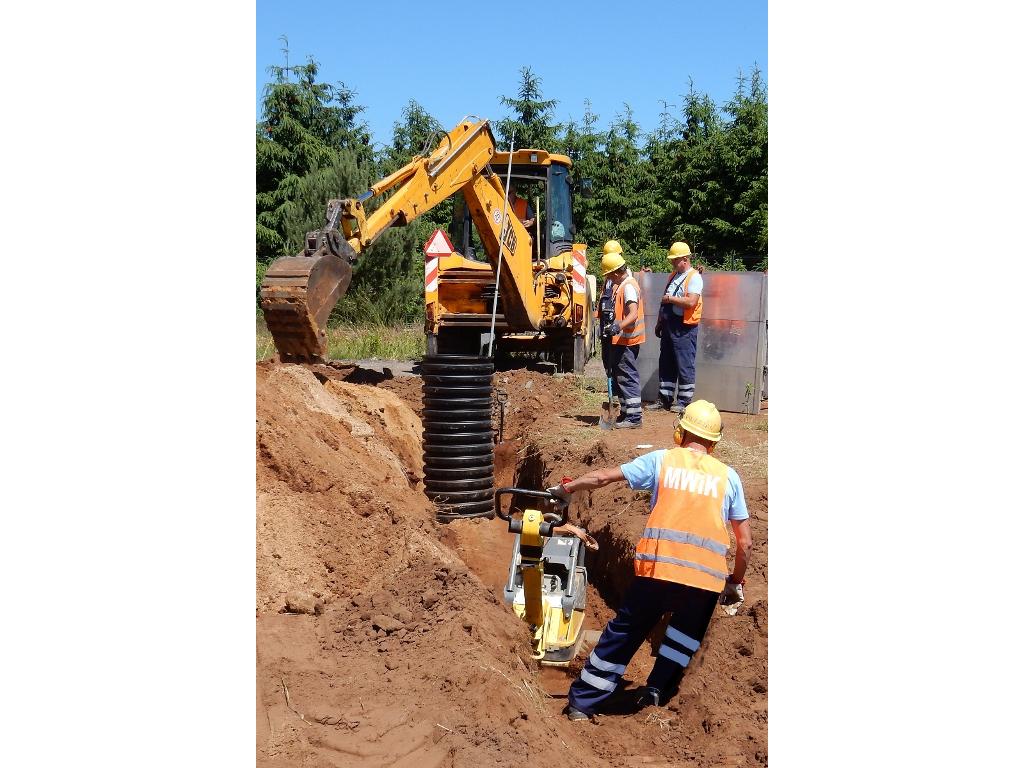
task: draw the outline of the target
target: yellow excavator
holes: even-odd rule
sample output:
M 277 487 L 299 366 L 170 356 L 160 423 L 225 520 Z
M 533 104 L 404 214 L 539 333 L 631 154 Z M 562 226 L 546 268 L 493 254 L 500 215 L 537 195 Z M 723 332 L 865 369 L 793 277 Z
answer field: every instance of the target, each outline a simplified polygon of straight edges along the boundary
M 536 148 L 499 153 L 488 121 L 466 119 L 445 135 L 431 153 L 418 156 L 356 198 L 328 201 L 325 226 L 307 234 L 305 251 L 295 256 L 278 258 L 269 266 L 261 285 L 261 306 L 282 362 L 315 362 L 324 360 L 327 349 L 326 322 L 334 306 L 347 291 L 356 259 L 389 227 L 406 225 L 461 192 L 463 217 L 461 251 L 426 260 L 424 291 L 428 354 L 459 353 L 509 355 L 522 351 L 539 353 L 564 371 L 581 373 L 594 348 L 597 336 L 593 315 L 595 277 L 586 273 L 586 245 L 573 242 L 571 159 Z M 505 183 L 510 179 L 536 189 L 538 206 L 528 230 L 506 195 Z M 365 206 L 369 199 L 388 196 L 368 215 Z

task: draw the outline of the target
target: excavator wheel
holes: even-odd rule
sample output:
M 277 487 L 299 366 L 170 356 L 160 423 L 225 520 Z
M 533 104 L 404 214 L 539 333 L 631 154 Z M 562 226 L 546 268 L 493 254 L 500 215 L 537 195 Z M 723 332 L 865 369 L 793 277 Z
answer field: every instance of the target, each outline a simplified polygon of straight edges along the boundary
M 345 249 L 355 255 L 348 243 L 335 241 L 332 248 L 323 247 L 311 256 L 282 257 L 272 262 L 265 274 L 261 287 L 261 303 L 268 328 L 273 338 L 282 362 L 318 362 L 327 358 L 327 320 L 334 306 L 347 290 L 352 278 L 351 259 L 345 257 Z

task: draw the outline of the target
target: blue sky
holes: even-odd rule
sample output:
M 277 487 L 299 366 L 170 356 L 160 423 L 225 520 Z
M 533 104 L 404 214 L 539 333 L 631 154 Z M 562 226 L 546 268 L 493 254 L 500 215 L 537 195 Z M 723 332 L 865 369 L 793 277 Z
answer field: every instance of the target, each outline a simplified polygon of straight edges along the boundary
M 628 101 L 641 128 L 648 132 L 657 128 L 662 100 L 678 106 L 692 76 L 696 89 L 708 93 L 720 106 L 732 95 L 740 69 L 748 74 L 756 61 L 768 83 L 768 12 L 766 0 L 743 2 L 736 0 L 619 2 L 431 3 L 421 2 L 353 3 L 258 0 L 256 10 L 256 118 L 269 64 L 285 64 L 280 35 L 287 35 L 291 63 L 302 63 L 311 55 L 321 66 L 320 79 L 329 82 L 343 81 L 357 92 L 357 102 L 367 107 L 363 115 L 376 141 L 387 142 L 404 105 L 413 97 L 448 129 L 467 113 L 498 120 L 507 114 L 498 97 L 515 95 L 521 66 L 528 65 L 542 78 L 543 97 L 557 99 L 556 120 L 581 119 L 587 98 L 605 128 Z M 515 7 L 524 9 L 516 18 L 508 13 Z

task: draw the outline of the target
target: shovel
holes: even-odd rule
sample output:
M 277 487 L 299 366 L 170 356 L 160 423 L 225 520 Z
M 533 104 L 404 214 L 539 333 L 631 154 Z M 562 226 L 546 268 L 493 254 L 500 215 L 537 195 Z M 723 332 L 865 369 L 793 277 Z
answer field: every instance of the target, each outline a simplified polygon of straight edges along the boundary
M 599 423 L 600 430 L 610 430 L 614 428 L 614 418 L 612 415 L 612 378 L 608 375 L 607 382 L 607 386 L 608 400 L 604 408 L 604 412 L 601 417 Z

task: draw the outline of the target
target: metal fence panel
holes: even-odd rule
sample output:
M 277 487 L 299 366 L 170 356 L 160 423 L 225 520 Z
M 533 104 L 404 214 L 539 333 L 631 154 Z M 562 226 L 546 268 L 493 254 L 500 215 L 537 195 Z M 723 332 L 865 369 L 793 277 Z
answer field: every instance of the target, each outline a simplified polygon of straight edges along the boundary
M 759 272 L 708 272 L 703 275 L 703 308 L 697 344 L 695 399 L 706 399 L 715 403 L 720 410 L 736 412 L 757 413 L 766 390 L 767 344 L 767 275 Z M 653 333 L 660 309 L 660 299 L 670 277 L 670 273 L 636 273 L 644 298 L 647 339 L 641 347 L 638 363 L 644 401 L 654 401 L 658 396 L 660 341 Z

